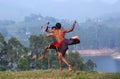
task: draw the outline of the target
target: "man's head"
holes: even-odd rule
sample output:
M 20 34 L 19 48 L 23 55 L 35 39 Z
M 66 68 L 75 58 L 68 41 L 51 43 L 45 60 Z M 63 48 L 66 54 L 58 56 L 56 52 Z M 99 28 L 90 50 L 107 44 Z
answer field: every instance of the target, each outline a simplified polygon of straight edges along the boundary
M 57 28 L 55 29 L 61 29 L 61 23 L 56 23 L 55 27 Z
M 56 26 L 52 26 L 54 27 L 51 27 L 51 29 L 56 29 Z

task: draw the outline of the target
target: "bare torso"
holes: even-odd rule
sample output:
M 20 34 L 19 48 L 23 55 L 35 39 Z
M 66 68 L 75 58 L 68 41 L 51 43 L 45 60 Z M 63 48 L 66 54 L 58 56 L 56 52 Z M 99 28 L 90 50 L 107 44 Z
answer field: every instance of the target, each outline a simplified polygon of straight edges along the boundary
M 61 39 L 62 41 L 65 37 L 65 33 L 67 33 L 72 32 L 75 26 L 76 22 L 75 20 L 71 28 L 69 29 L 56 29 L 48 30 L 47 28 L 46 32 L 52 33 L 54 38 L 54 41 L 59 42 L 57 43 L 61 42 Z
M 56 41 L 56 42 L 60 42 L 63 38 L 64 40 L 65 34 L 64 30 L 58 29 L 59 30 L 54 30 L 53 34 L 54 38 Z

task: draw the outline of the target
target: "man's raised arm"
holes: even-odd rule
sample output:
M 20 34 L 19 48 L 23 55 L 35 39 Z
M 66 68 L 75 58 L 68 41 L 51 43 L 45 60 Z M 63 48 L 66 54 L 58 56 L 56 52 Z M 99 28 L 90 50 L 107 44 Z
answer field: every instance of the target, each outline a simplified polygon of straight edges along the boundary
M 71 28 L 70 29 L 66 29 L 65 31 L 66 33 L 69 32 L 73 31 L 75 27 L 76 21 L 75 19 L 74 23 L 73 23 Z
M 48 21 L 47 26 L 45 30 L 47 32 L 52 33 L 54 31 L 52 30 L 47 29 L 49 28 L 48 25 L 49 23 Z

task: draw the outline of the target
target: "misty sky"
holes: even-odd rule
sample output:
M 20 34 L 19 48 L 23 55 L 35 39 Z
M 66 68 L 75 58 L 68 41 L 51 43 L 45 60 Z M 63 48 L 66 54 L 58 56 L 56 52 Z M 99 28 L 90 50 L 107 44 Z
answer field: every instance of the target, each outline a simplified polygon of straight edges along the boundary
M 4 20 L 5 19 L 19 21 L 23 20 L 25 16 L 28 16 L 33 13 L 36 14 L 40 14 L 45 17 L 46 16 L 54 17 L 58 19 L 66 19 L 73 20 L 75 19 L 80 21 L 84 20 L 88 18 L 94 18 L 105 14 L 114 13 L 120 13 L 120 0 L 0 0 L 0 20 Z

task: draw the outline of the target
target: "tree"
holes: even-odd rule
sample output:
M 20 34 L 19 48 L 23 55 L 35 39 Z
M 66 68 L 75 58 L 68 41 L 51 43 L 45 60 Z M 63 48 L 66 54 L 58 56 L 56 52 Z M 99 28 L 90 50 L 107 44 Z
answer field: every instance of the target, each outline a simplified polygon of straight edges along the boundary
M 23 71 L 28 70 L 30 69 L 28 60 L 25 56 L 20 58 L 19 59 L 17 63 L 17 68 L 19 71 Z
M 8 59 L 10 64 L 11 62 L 10 68 L 13 68 L 13 70 L 16 70 L 16 65 L 20 57 L 21 59 L 21 56 L 24 56 L 28 53 L 24 51 L 24 47 L 20 42 L 19 40 L 16 39 L 18 38 L 12 37 L 8 40 L 8 54 L 7 52 Z
M 96 65 L 93 61 L 89 59 L 85 64 L 83 59 L 77 51 L 73 52 L 70 51 L 67 55 L 67 59 L 70 63 L 71 61 L 71 64 L 74 70 L 93 70 L 96 66 Z
M 88 70 L 92 71 L 96 66 L 97 68 L 97 66 L 90 58 L 86 63 L 86 68 L 87 66 Z
M 77 51 L 76 52 L 72 52 L 70 51 L 67 55 L 67 59 L 71 64 L 74 70 L 83 70 L 83 66 L 82 68 L 83 64 L 84 66 L 83 59 Z
M 7 58 L 7 44 L 5 40 L 4 39 L 3 35 L 0 33 L 0 70 L 6 70 L 7 68 L 8 61 Z
M 42 64 L 46 66 L 46 69 L 55 68 L 59 68 L 58 61 L 57 54 L 56 50 L 52 49 L 54 50 L 50 49 L 49 52 L 46 53 L 46 56 L 43 62 L 46 61 L 46 63 Z
M 47 45 L 47 39 L 42 36 L 44 35 L 39 34 L 41 35 L 36 36 L 38 35 L 31 35 L 29 39 L 30 47 L 29 45 L 30 49 L 31 53 L 32 51 L 31 55 L 31 59 L 35 59 L 31 61 L 32 67 L 34 68 L 38 68 L 39 66 L 40 65 L 41 65 L 38 61 L 37 57 L 38 58 L 40 54 L 41 53 L 42 53 L 44 46 Z M 34 64 L 34 65 L 33 66 L 33 64 Z

